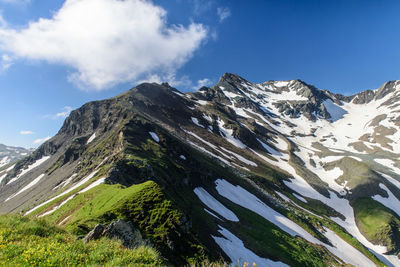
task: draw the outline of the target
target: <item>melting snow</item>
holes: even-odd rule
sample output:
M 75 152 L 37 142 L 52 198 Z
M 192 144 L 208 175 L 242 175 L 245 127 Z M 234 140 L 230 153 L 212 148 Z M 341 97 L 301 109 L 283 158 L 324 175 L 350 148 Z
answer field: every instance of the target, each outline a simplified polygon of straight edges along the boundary
M 155 141 L 158 143 L 160 140 L 156 133 L 152 132 L 149 132 L 149 133 L 154 140 Z
M 306 199 L 299 195 L 295 193 L 293 193 L 293 197 L 294 196 L 301 201 L 305 203 L 308 203 Z
M 58 205 L 53 208 L 50 210 L 44 213 L 39 216 L 40 217 L 46 216 L 54 212 L 76 196 L 76 194 L 72 195 Z
M 17 180 L 24 175 L 42 164 L 50 158 L 50 156 L 45 156 L 40 159 L 39 159 L 32 164 L 30 165 L 25 169 L 23 169 L 21 173 L 15 177 L 10 180 L 7 184 L 9 184 Z
M 87 144 L 91 143 L 96 137 L 96 133 L 93 133 L 89 139 L 87 140 Z
M 328 99 L 324 101 L 323 104 L 330 115 L 331 117 L 331 121 L 336 121 L 342 119 L 347 112 L 346 110 L 334 103 L 331 99 Z
M 367 266 L 376 266 L 372 261 L 359 251 L 342 239 L 334 232 L 327 228 L 323 228 L 326 232 L 323 234 L 327 237 L 334 247 L 329 246 L 325 246 L 326 248 L 345 262 L 353 265 L 362 267 Z
M 204 189 L 202 187 L 198 187 L 194 189 L 194 192 L 198 197 L 206 206 L 220 215 L 226 219 L 231 221 L 235 221 L 235 222 L 239 221 L 238 217 L 230 210 L 227 208 L 212 196 Z
M 97 169 L 90 174 L 79 182 L 73 186 L 69 188 L 65 191 L 54 197 L 44 202 L 37 206 L 25 213 L 25 215 L 27 215 L 39 208 L 45 205 L 62 196 L 67 194 L 72 191 L 81 186 L 87 182 L 92 178 L 93 178 L 98 171 Z
M 222 136 L 229 142 L 235 146 L 241 148 L 246 148 L 247 146 L 243 144 L 240 140 L 234 137 L 233 136 L 233 130 L 231 129 L 227 129 L 222 126 L 224 126 L 224 122 L 222 120 L 218 120 L 218 125 Z
M 1 183 L 3 179 L 7 176 L 7 173 L 3 174 L 5 175 L 0 176 L 0 183 Z
M 221 220 L 219 217 L 212 212 L 205 208 L 204 209 L 207 213 L 220 220 Z
M 277 156 L 282 156 L 282 153 L 281 153 L 270 146 L 266 144 L 259 139 L 257 138 L 258 141 L 264 148 L 265 149 L 271 154 Z
M 16 196 L 29 189 L 38 183 L 45 175 L 46 174 L 42 174 L 39 176 L 30 183 L 24 187 L 19 191 L 11 196 L 5 200 L 5 202 Z
M 259 266 L 289 266 L 281 262 L 276 262 L 268 259 L 262 258 L 255 254 L 250 250 L 245 247 L 243 242 L 229 231 L 223 227 L 219 226 L 219 233 L 225 237 L 220 237 L 212 236 L 215 241 L 228 256 L 233 264 L 237 264 L 242 265 L 246 262 L 250 264 L 251 267 L 254 262 Z
M 75 197 L 77 195 L 81 193 L 83 193 L 103 183 L 104 183 L 105 179 L 106 178 L 102 178 L 94 182 L 88 186 L 77 193 L 72 195 L 65 200 L 63 202 L 56 206 L 52 209 L 51 210 L 46 212 L 39 216 L 40 217 L 46 216 L 52 213 L 57 210 L 64 205 L 69 201 Z M 61 195 L 62 194 L 58 195 L 61 196 Z
M 220 147 L 220 148 L 228 153 L 232 154 L 234 156 L 239 160 L 248 165 L 254 166 L 257 167 L 258 165 L 252 161 L 249 160 L 240 155 L 229 150 L 224 148 L 225 147 Z
M 390 176 L 380 172 L 378 172 L 379 174 L 390 182 L 394 185 L 400 189 L 400 181 L 399 181 L 395 179 Z
M 394 195 L 384 184 L 380 183 L 379 186 L 381 188 L 387 192 L 388 194 L 388 198 L 383 197 L 380 195 L 376 195 L 372 196 L 373 199 L 379 202 L 396 213 L 396 214 L 400 216 L 400 202 Z
M 336 246 L 332 247 L 320 241 L 298 225 L 273 209 L 268 206 L 255 196 L 239 186 L 234 186 L 225 180 L 219 178 L 216 182 L 216 188 L 219 194 L 230 200 L 236 204 L 246 208 L 258 214 L 274 224 L 286 232 L 293 236 L 298 235 L 313 243 L 323 245 L 334 254 L 349 263 L 359 266 L 375 266 L 373 262 L 356 249 L 337 236 L 334 232 L 327 229 L 327 232 L 323 234 Z
M 104 183 L 105 179 L 106 178 L 102 178 L 100 179 L 99 179 L 94 182 L 85 188 L 78 192 L 78 194 L 83 193 L 103 183 Z
M 77 176 L 77 173 L 76 173 L 72 175 L 67 179 L 61 183 L 57 186 L 52 189 L 55 190 L 59 190 L 57 189 L 62 188 L 69 184 L 72 180 L 73 178 Z
M 192 122 L 196 125 L 202 128 L 206 128 L 204 126 L 200 124 L 197 118 L 193 117 L 191 117 Z

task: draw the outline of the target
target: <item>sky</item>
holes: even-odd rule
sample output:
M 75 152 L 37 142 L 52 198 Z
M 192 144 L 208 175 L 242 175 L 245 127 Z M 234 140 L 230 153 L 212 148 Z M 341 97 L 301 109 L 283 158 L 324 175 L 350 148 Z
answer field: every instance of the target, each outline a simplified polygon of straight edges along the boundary
M 226 72 L 235 73 L 252 82 L 300 79 L 321 89 L 327 89 L 335 93 L 350 95 L 366 89 L 375 89 L 387 81 L 400 79 L 400 1 L 338 0 L 254 0 L 250 1 L 196 0 L 0 0 L 0 143 L 28 148 L 36 147 L 57 133 L 70 111 L 90 101 L 110 98 L 146 81 L 155 82 L 168 82 L 182 92 L 193 91 L 205 85 L 212 86 Z

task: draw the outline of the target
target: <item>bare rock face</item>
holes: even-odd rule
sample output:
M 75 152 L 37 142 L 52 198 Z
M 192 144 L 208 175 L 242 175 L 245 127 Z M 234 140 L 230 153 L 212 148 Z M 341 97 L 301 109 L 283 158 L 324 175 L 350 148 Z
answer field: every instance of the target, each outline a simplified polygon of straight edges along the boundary
M 103 225 L 99 224 L 97 225 L 96 225 L 94 229 L 87 234 L 84 239 L 85 244 L 86 243 L 92 240 L 96 240 L 102 237 L 105 229 Z
M 111 239 L 115 238 L 121 240 L 122 244 L 126 247 L 135 247 L 141 240 L 142 242 L 142 237 L 139 231 L 133 231 L 134 228 L 131 222 L 127 222 L 123 220 L 119 220 L 115 222 L 113 222 L 109 225 L 107 227 L 103 233 L 103 235 Z
M 105 236 L 106 237 L 112 239 L 117 239 L 121 241 L 123 246 L 130 248 L 132 248 L 144 243 L 144 241 L 139 231 L 135 230 L 131 222 L 127 222 L 123 220 L 120 220 L 113 222 L 106 227 L 100 224 L 99 224 L 91 231 L 90 231 L 84 239 L 85 244 L 86 243 L 92 240 L 95 240 Z

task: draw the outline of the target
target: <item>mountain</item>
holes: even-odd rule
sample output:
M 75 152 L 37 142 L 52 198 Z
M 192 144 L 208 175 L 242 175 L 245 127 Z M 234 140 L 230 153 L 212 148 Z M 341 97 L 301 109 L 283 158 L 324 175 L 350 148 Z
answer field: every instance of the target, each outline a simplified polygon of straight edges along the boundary
M 31 150 L 20 147 L 16 147 L 8 146 L 1 144 L 0 145 L 0 169 L 5 166 L 15 162 L 30 154 L 33 151 Z
M 70 114 L 57 134 L 27 157 L 17 162 L 14 167 L 0 171 L 0 213 L 16 213 L 44 218 L 51 223 L 57 224 L 78 235 L 86 234 L 98 223 L 107 224 L 119 219 L 129 220 L 160 252 L 173 265 L 190 264 L 205 260 L 212 261 L 222 259 L 228 262 L 254 262 L 261 266 L 317 266 L 336 265 L 373 266 L 400 266 L 399 254 L 400 250 L 400 135 L 400 81 L 389 81 L 375 91 L 368 90 L 352 96 L 345 96 L 318 89 L 300 80 L 270 81 L 258 84 L 252 83 L 234 74 L 224 74 L 214 87 L 203 87 L 192 93 L 182 93 L 167 84 L 145 83 L 111 99 L 87 103 Z

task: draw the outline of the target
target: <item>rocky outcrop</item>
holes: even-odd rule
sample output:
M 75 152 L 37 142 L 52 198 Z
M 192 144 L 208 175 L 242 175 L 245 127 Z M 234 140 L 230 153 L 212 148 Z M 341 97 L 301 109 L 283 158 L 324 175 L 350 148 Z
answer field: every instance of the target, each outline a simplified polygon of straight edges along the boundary
M 143 239 L 139 231 L 134 228 L 131 222 L 127 222 L 123 220 L 119 220 L 111 223 L 106 227 L 100 224 L 96 225 L 94 229 L 85 236 L 84 241 L 86 243 L 92 240 L 96 240 L 102 237 L 106 237 L 110 239 L 116 239 L 121 241 L 122 245 L 129 248 L 133 248 L 146 243 Z

